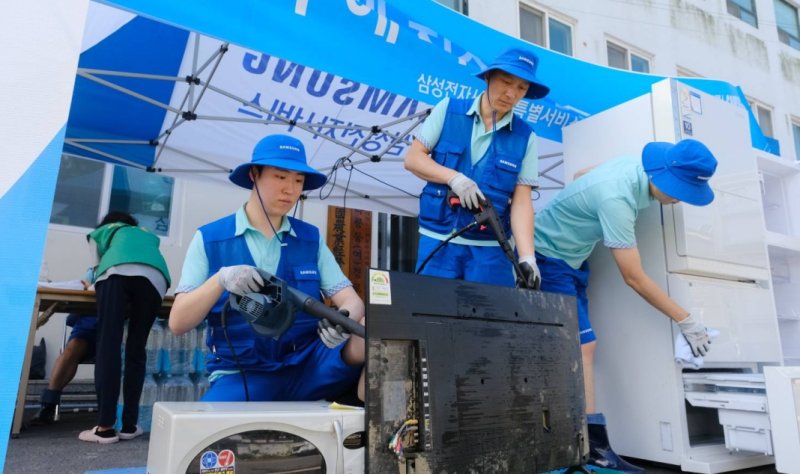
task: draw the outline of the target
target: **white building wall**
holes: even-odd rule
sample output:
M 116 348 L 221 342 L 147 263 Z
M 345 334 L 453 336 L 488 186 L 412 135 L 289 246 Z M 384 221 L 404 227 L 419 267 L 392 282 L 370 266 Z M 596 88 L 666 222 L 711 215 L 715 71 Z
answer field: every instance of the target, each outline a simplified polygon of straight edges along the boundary
M 526 5 L 571 24 L 573 28 L 573 57 L 601 65 L 607 65 L 606 41 L 610 39 L 650 58 L 651 73 L 666 76 L 677 76 L 679 67 L 707 78 L 723 80 L 741 87 L 746 95 L 772 108 L 774 135 L 781 143 L 781 158 L 795 160 L 795 145 L 792 138 L 790 116 L 800 120 L 800 51 L 781 43 L 778 38 L 773 0 L 756 0 L 759 29 L 755 28 L 728 13 L 725 0 L 470 0 L 469 16 L 475 20 L 513 36 L 519 37 L 519 5 Z M 788 0 L 799 8 L 800 1 Z

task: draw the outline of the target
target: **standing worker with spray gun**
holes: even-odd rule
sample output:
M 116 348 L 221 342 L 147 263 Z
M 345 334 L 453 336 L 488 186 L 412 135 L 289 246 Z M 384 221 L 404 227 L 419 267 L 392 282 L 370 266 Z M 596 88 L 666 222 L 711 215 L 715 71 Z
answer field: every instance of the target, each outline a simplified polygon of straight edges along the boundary
M 428 183 L 421 194 L 419 211 L 420 237 L 417 268 L 421 274 L 514 287 L 512 266 L 491 228 L 485 230 L 473 229 L 437 248 L 456 231 L 474 220 L 472 213 L 488 200 L 492 203 L 507 233 L 512 232 L 523 275 L 517 275 L 525 287 L 538 288 L 540 278 L 534 257 L 533 236 L 534 213 L 531 198 L 531 190 L 538 178 L 537 137 L 527 123 L 513 115 L 513 108 L 522 98 L 535 99 L 544 97 L 550 90 L 535 77 L 539 59 L 534 53 L 521 49 L 510 49 L 501 54 L 477 76 L 486 81 L 487 89 L 474 100 L 445 98 L 435 106 L 405 157 L 405 168 Z M 447 196 L 451 189 L 463 208 L 450 209 Z

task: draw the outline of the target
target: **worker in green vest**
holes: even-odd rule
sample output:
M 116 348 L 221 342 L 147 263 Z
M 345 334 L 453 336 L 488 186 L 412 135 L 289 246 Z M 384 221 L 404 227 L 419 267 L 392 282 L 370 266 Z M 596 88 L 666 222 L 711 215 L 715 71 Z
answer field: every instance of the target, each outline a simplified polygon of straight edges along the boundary
M 90 276 L 96 291 L 98 321 L 95 370 L 95 382 L 98 404 L 98 422 L 96 427 L 79 433 L 80 440 L 105 444 L 115 443 L 121 439 L 132 439 L 142 434 L 143 430 L 137 425 L 139 402 L 145 376 L 146 360 L 145 345 L 163 298 L 171 283 L 167 265 L 159 250 L 160 238 L 144 228 L 129 213 L 111 212 L 103 219 L 98 227 L 87 236 L 91 249 L 94 275 Z M 122 386 L 123 407 L 120 433 L 115 432 L 117 402 L 120 390 L 121 362 L 120 352 L 125 320 L 129 322 L 125 344 L 125 368 Z

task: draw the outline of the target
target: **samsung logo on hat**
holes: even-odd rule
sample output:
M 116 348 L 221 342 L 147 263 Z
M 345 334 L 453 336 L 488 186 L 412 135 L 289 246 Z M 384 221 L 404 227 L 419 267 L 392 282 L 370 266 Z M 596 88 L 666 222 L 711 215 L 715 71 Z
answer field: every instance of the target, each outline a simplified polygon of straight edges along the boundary
M 300 152 L 300 149 L 297 147 L 289 145 L 279 145 L 279 149 L 286 149 L 291 150 L 296 152 Z
M 535 66 L 534 62 L 530 59 L 526 57 L 522 56 L 519 56 L 518 59 L 529 64 L 531 67 L 535 67 Z

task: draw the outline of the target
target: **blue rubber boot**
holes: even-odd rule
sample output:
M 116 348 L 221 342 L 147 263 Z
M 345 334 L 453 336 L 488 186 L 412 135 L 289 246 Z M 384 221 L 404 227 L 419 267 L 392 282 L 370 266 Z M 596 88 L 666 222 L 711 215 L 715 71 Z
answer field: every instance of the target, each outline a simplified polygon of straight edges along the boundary
M 629 474 L 645 474 L 645 470 L 629 463 L 616 454 L 610 446 L 606 428 L 606 423 L 605 418 L 602 413 L 588 414 L 587 419 L 590 449 L 589 454 L 589 461 L 588 465 L 599 467 Z

